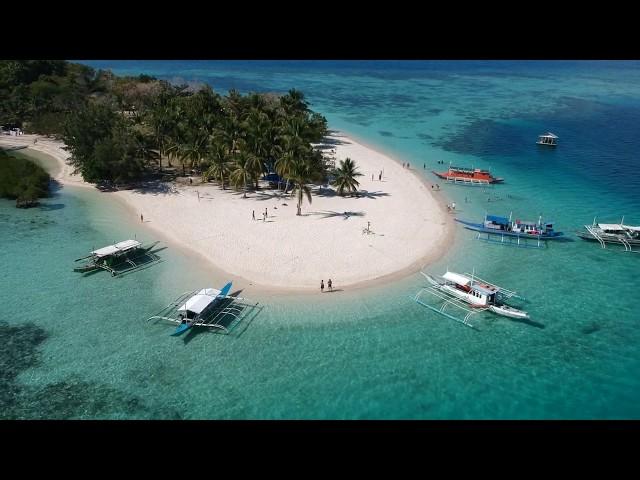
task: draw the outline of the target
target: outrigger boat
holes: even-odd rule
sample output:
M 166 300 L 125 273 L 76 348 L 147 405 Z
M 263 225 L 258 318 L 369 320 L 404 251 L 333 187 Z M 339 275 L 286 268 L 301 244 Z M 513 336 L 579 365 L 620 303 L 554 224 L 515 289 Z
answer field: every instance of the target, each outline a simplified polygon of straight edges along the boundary
M 557 146 L 557 141 L 559 137 L 554 134 L 550 132 L 546 133 L 538 136 L 538 140 L 536 143 L 539 145 L 553 146 Z
M 177 328 L 170 336 L 176 336 L 180 335 L 192 327 L 205 327 L 217 329 L 229 334 L 229 325 L 240 320 L 258 307 L 258 303 L 253 304 L 245 303 L 243 298 L 229 294 L 233 282 L 228 282 L 222 289 L 206 288 L 184 293 L 156 314 L 146 320 L 165 320 L 177 324 Z
M 585 240 L 592 241 L 598 241 L 603 249 L 606 248 L 606 243 L 622 245 L 626 251 L 636 252 L 640 250 L 640 226 L 636 226 L 624 225 L 624 216 L 619 224 L 606 224 L 596 223 L 595 217 L 592 225 L 584 225 L 584 231 L 575 232 L 577 236 Z
M 88 263 L 73 269 L 77 272 L 85 273 L 101 269 L 111 272 L 112 276 L 160 261 L 159 257 L 150 251 L 158 242 L 156 242 L 146 247 L 139 241 L 130 239 L 92 251 L 89 255 L 75 260 L 75 262 L 88 259 Z
M 431 171 L 437 176 L 451 183 L 473 186 L 486 186 L 492 184 L 505 182 L 503 178 L 497 178 L 492 176 L 488 170 L 483 170 L 476 168 L 456 167 L 450 165 L 446 172 L 441 172 Z
M 516 319 L 529 319 L 528 313 L 506 304 L 505 301 L 512 298 L 525 300 L 515 292 L 498 286 L 480 278 L 473 273 L 460 274 L 453 272 L 447 271 L 441 278 L 421 272 L 430 285 L 421 289 L 413 299 L 418 303 L 440 314 L 471 327 L 475 328 L 470 322 L 470 318 L 477 313 L 488 310 L 499 315 Z M 445 311 L 448 306 L 462 312 L 462 318 Z
M 484 241 L 522 247 L 540 248 L 544 246 L 543 241 L 557 239 L 564 233 L 555 231 L 553 227 L 553 222 L 543 222 L 540 216 L 538 222 L 517 220 L 511 221 L 512 215 L 510 214 L 509 218 L 492 215 L 485 215 L 483 223 L 476 223 L 458 219 L 454 219 L 459 223 L 463 224 L 466 229 L 479 232 L 476 238 Z M 528 240 L 535 240 L 534 244 L 529 243 Z M 481 234 L 486 234 L 486 238 L 481 236 Z

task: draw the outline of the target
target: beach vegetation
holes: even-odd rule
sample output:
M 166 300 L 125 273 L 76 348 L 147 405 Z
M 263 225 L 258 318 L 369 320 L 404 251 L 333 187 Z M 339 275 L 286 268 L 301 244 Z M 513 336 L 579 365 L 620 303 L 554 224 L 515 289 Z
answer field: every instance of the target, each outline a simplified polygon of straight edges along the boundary
M 38 199 L 49 196 L 49 188 L 50 176 L 43 168 L 28 159 L 11 156 L 4 151 L 0 149 L 0 198 L 15 199 L 17 207 L 28 207 L 37 205 Z
M 0 93 L 8 100 L 0 105 L 0 124 L 26 127 L 33 133 L 54 135 L 65 143 L 71 154 L 70 163 L 86 182 L 119 184 L 133 182 L 149 176 L 168 174 L 174 176 L 200 174 L 203 180 L 217 182 L 223 190 L 228 184 L 246 194 L 249 189 L 257 190 L 264 175 L 277 173 L 285 190 L 299 196 L 299 212 L 304 195 L 310 198 L 310 185 L 326 178 L 328 172 L 321 152 L 313 147 L 328 134 L 326 118 L 311 110 L 303 92 L 293 89 L 284 94 L 266 93 L 242 94 L 235 89 L 222 96 L 206 84 L 175 84 L 146 75 L 134 76 L 117 76 L 111 72 L 63 61 L 0 61 Z M 177 172 L 174 163 L 182 168 Z
M 340 163 L 338 167 L 334 169 L 333 174 L 334 179 L 331 185 L 335 186 L 339 195 L 344 196 L 346 192 L 355 193 L 357 194 L 359 183 L 356 178 L 363 175 L 362 173 L 358 172 L 357 167 L 354 161 L 347 157 L 346 159 L 340 161 Z

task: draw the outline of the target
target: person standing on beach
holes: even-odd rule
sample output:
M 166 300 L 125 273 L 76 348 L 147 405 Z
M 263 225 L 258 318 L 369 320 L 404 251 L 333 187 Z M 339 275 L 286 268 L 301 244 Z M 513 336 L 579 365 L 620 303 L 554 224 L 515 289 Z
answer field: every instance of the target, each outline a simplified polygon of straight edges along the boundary
M 328 285 L 327 283 L 329 291 L 332 291 L 332 281 L 330 278 L 328 281 Z
M 374 181 L 374 177 L 373 172 L 371 176 L 372 181 Z
M 266 213 L 263 213 L 263 222 L 266 222 Z
M 253 210 L 252 213 L 252 218 L 254 222 L 255 220 L 255 210 Z
M 267 207 L 266 209 L 265 207 L 265 217 L 268 217 Z
M 144 221 L 143 218 L 143 214 L 140 215 L 141 223 L 145 222 Z
M 320 284 L 321 293 L 323 293 L 324 289 L 324 282 L 325 281 L 321 280 L 321 286 Z
M 379 177 L 379 181 L 381 181 L 382 176 L 382 172 L 380 172 Z

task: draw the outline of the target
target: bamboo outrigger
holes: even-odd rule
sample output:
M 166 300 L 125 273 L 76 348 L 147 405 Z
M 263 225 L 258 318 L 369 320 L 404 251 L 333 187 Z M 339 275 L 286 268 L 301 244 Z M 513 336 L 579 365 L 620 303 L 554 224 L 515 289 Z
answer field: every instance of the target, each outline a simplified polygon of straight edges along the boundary
M 512 222 L 512 213 L 509 218 L 498 216 L 485 214 L 482 224 L 459 219 L 456 218 L 455 221 L 462 224 L 466 229 L 478 232 L 476 236 L 476 239 L 490 243 L 494 243 L 525 248 L 545 248 L 547 240 L 556 240 L 563 237 L 563 233 L 554 230 L 553 222 L 543 222 L 541 215 L 537 222 L 516 220 Z
M 235 326 L 252 313 L 256 316 L 262 308 L 258 302 L 252 304 L 242 297 L 227 294 L 230 287 L 230 282 L 227 287 L 220 290 L 212 288 L 206 288 L 183 293 L 153 316 L 149 317 L 147 321 L 155 320 L 156 322 L 162 320 L 179 325 L 173 335 L 178 335 L 192 327 L 205 327 L 228 334 Z
M 429 281 L 429 286 L 420 289 L 413 298 L 418 304 L 446 317 L 472 328 L 477 329 L 471 321 L 474 315 L 487 310 L 499 315 L 515 319 L 528 320 L 530 316 L 525 312 L 505 304 L 505 300 L 514 299 L 526 300 L 515 292 L 491 283 L 478 277 L 473 273 L 458 274 L 454 272 L 447 271 L 442 277 L 436 277 L 432 275 L 420 272 Z
M 150 250 L 160 242 L 155 242 L 145 248 L 140 241 L 130 239 L 92 251 L 89 255 L 75 260 L 75 262 L 88 259 L 88 263 L 73 269 L 77 272 L 86 273 L 102 269 L 110 272 L 114 276 L 162 261 L 159 257 Z
M 575 232 L 577 236 L 585 240 L 599 242 L 602 248 L 605 249 L 607 244 L 616 244 L 622 246 L 626 252 L 636 252 L 640 251 L 640 226 L 624 225 L 624 217 L 623 217 L 619 224 L 610 224 L 596 223 L 596 219 L 594 218 L 592 225 L 584 225 L 584 231 Z

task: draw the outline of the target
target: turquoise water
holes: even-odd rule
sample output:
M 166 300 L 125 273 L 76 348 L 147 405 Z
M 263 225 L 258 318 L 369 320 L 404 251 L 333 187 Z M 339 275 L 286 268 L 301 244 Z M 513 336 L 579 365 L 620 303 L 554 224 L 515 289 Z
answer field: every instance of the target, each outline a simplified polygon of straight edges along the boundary
M 0 327 L 1 410 L 4 418 L 309 418 L 337 419 L 404 418 L 447 419 L 640 418 L 640 355 L 636 291 L 639 255 L 601 249 L 570 234 L 597 215 L 599 220 L 640 224 L 640 160 L 640 64 L 633 62 L 85 62 L 121 73 L 143 73 L 208 82 L 217 90 L 285 91 L 294 86 L 306 93 L 314 109 L 326 115 L 331 125 L 410 164 L 435 183 L 436 160 L 490 168 L 507 182 L 488 190 L 442 185 L 443 195 L 456 202 L 460 218 L 478 219 L 486 212 L 535 219 L 541 213 L 574 241 L 551 244 L 545 250 L 526 250 L 484 244 L 459 227 L 452 250 L 428 270 L 476 270 L 481 276 L 523 293 L 533 322 L 523 323 L 487 315 L 476 321 L 476 332 L 418 306 L 408 297 L 424 284 L 418 274 L 383 287 L 319 297 L 255 297 L 266 306 L 258 316 L 229 336 L 201 333 L 185 339 L 168 337 L 172 327 L 143 321 L 182 291 L 226 281 L 204 269 L 199 261 L 169 247 L 161 252 L 163 263 L 119 279 L 103 272 L 84 278 L 71 271 L 72 262 L 91 248 L 135 235 L 142 240 L 155 240 L 124 207 L 93 190 L 63 188 L 40 209 L 17 210 L 10 201 L 0 201 L 0 299 L 9 307 Z M 554 150 L 535 146 L 536 135 L 548 130 L 560 135 L 560 146 Z

